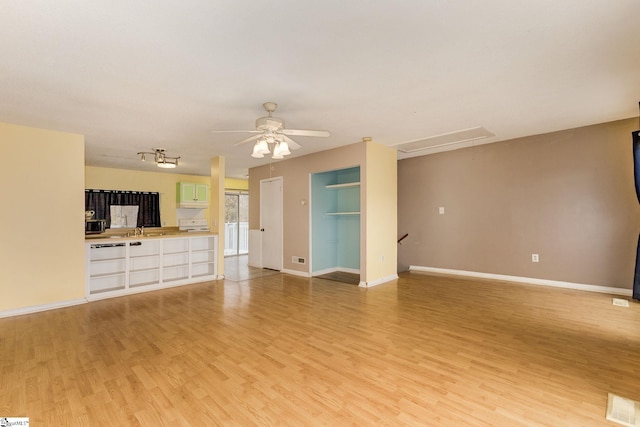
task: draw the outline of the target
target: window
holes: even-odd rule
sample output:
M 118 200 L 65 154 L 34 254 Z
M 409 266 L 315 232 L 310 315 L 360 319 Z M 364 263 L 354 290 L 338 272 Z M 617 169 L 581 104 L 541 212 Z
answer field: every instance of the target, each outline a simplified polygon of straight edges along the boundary
M 161 227 L 159 200 L 159 193 L 153 192 L 120 191 L 116 190 L 101 190 L 87 189 L 85 192 L 85 210 L 91 210 L 95 211 L 94 219 L 105 219 L 107 228 L 111 228 L 111 206 L 138 206 L 137 220 L 135 224 L 126 224 L 131 228 L 144 226 L 147 227 Z

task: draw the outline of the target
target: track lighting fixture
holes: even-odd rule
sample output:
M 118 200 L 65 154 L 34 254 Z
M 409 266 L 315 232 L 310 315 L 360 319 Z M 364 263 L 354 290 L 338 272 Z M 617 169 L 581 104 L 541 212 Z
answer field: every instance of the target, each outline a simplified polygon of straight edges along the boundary
M 139 155 L 141 161 L 146 161 L 145 155 L 154 155 L 154 160 L 157 166 L 163 168 L 174 168 L 178 165 L 178 161 L 181 157 L 172 157 L 166 156 L 164 148 L 152 148 L 153 152 L 138 152 L 137 155 Z

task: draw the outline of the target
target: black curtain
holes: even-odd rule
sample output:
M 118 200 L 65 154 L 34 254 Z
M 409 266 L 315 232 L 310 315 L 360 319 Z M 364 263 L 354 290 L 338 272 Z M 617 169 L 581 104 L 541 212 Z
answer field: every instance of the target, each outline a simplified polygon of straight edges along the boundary
M 114 190 L 101 190 L 87 189 L 85 192 L 85 210 L 95 210 L 95 219 L 105 219 L 107 228 L 111 225 L 110 210 L 110 205 L 123 205 L 138 206 L 137 227 L 161 227 L 159 200 L 159 193 L 151 192 L 120 191 Z
M 634 168 L 635 186 L 639 204 L 640 202 L 640 131 L 636 131 L 632 133 L 633 139 L 633 150 Z M 640 300 L 640 236 L 639 234 L 637 248 L 634 280 L 633 289 L 633 299 Z

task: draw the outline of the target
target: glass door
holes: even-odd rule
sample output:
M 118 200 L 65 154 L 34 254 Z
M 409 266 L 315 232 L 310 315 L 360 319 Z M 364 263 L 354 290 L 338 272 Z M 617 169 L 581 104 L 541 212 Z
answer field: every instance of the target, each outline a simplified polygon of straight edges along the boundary
M 227 192 L 225 195 L 225 246 L 224 255 L 228 256 L 248 254 L 248 231 L 249 195 L 245 192 Z

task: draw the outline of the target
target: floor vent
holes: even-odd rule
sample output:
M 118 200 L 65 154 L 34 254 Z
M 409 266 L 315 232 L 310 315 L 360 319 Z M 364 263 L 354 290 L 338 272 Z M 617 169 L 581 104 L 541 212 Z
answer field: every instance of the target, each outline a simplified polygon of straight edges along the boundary
M 629 301 L 625 299 L 619 298 L 614 298 L 612 299 L 612 303 L 614 306 L 625 307 L 629 307 Z
M 640 417 L 636 417 L 640 412 L 640 403 L 609 393 L 606 414 L 606 419 L 628 427 L 640 427 Z

